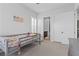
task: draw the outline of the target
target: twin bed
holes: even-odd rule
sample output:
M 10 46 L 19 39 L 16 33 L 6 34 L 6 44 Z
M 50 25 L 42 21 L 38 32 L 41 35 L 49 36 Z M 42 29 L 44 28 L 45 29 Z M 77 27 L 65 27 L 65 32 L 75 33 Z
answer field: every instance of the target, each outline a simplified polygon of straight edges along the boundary
M 24 34 L 20 34 L 10 35 L 4 36 L 0 36 L 0 48 L 5 54 L 6 55 L 10 55 L 16 52 L 18 52 L 19 55 L 21 51 L 20 52 L 21 47 L 22 47 L 28 44 L 35 42 L 39 42 L 39 45 L 41 40 L 40 39 L 40 34 L 36 33 L 22 33 Z

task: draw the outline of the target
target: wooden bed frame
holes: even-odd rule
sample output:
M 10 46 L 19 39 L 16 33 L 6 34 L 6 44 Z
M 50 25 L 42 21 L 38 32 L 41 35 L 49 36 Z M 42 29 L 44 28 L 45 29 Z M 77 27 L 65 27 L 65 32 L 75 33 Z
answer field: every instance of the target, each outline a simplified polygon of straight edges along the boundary
M 37 33 L 25 33 L 21 34 L 18 34 L 12 35 L 0 36 L 0 48 L 5 54 L 5 56 L 8 56 L 16 52 L 18 52 L 20 54 L 21 53 L 20 48 L 26 45 L 37 41 L 37 43 L 38 41 L 40 45 L 41 42 L 41 38 L 40 40 L 41 36 L 41 35 Z

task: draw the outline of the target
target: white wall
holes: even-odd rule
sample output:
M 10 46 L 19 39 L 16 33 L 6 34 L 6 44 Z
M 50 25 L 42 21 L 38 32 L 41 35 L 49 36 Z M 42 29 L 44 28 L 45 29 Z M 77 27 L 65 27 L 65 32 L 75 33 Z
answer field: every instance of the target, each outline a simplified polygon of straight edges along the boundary
M 38 23 L 37 28 L 38 26 L 37 32 L 41 34 L 41 40 L 43 40 L 43 25 L 44 27 L 43 22 L 43 17 L 41 16 L 36 17 L 38 18 Z
M 68 38 L 74 38 L 74 12 L 72 11 L 68 11 L 70 12 L 63 13 L 55 16 L 54 31 L 55 29 L 55 41 L 61 42 L 65 44 L 68 44 L 69 40 L 68 42 Z M 62 32 L 63 32 L 63 33 L 62 34 Z
M 0 35 L 4 35 L 13 34 L 25 33 L 33 31 L 31 29 L 32 24 L 31 26 L 31 17 L 35 17 L 35 19 L 37 14 L 26 7 L 21 4 L 10 4 L 6 3 L 8 4 L 5 3 L 4 4 L 0 4 Z M 23 16 L 24 18 L 24 19 L 23 23 L 15 22 L 13 18 L 13 16 Z
M 74 5 L 70 5 L 72 6 L 67 6 L 56 10 L 52 10 L 39 14 L 38 19 L 38 32 L 42 34 L 43 37 L 43 18 L 47 16 L 47 17 L 50 16 L 51 17 L 50 22 L 51 25 L 49 26 L 51 27 L 50 30 L 50 37 L 51 41 L 55 41 L 62 42 L 64 44 L 68 44 L 68 38 L 74 38 Z M 62 31 L 63 33 L 63 35 L 59 35 L 61 34 Z M 57 35 L 57 33 L 58 33 L 58 34 Z

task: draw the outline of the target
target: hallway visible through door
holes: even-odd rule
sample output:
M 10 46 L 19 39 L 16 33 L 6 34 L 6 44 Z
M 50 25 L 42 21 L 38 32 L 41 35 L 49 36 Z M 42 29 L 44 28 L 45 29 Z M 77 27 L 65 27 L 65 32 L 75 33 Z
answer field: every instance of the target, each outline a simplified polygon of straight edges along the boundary
M 44 39 L 46 40 L 50 40 L 50 17 L 44 17 L 44 30 L 43 35 L 44 33 Z

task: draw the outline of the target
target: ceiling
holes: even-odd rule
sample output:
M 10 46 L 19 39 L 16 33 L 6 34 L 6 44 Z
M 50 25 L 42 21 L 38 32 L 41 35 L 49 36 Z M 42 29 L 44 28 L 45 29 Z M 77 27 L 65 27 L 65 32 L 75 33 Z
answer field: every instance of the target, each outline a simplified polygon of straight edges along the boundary
M 41 13 L 52 9 L 53 10 L 57 10 L 55 9 L 61 8 L 65 6 L 69 6 L 73 4 L 74 3 L 24 3 L 24 5 L 28 7 L 34 11 L 38 13 Z

